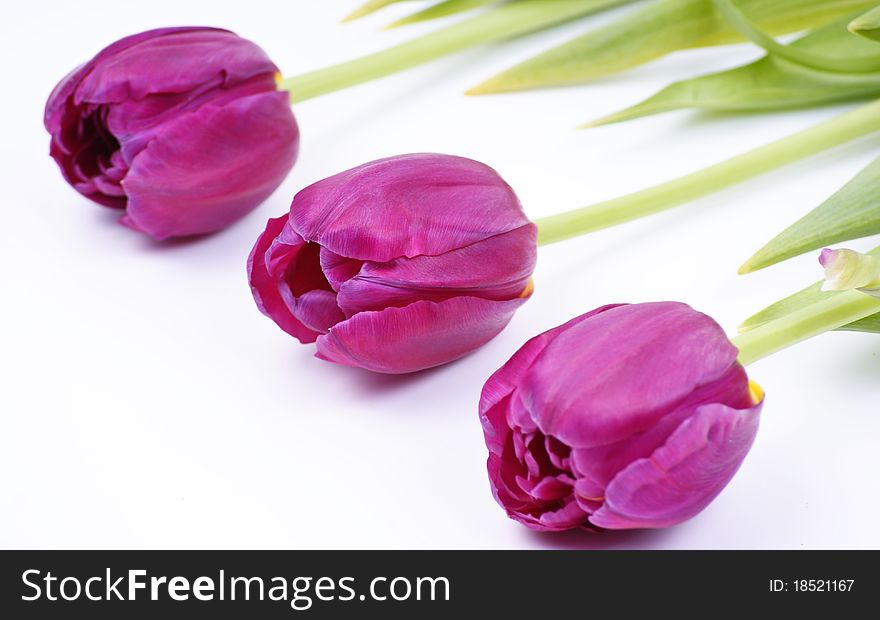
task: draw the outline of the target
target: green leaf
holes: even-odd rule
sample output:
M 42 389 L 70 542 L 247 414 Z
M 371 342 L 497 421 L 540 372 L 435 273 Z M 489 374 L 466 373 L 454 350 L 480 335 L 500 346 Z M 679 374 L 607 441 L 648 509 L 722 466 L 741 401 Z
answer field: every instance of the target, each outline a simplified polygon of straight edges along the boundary
M 715 8 L 712 0 L 656 0 L 604 26 L 588 32 L 562 45 L 507 70 L 470 90 L 470 94 L 483 94 L 580 83 L 635 67 L 677 50 L 721 44 L 742 40 L 741 36 Z M 751 20 L 769 34 L 774 35 L 799 31 L 828 23 L 832 19 L 874 6 L 875 0 L 741 0 L 739 6 Z
M 833 291 L 825 292 L 821 290 L 822 280 L 808 287 L 771 305 L 747 319 L 738 327 L 739 333 L 745 333 L 761 325 L 788 315 L 793 312 L 828 299 L 839 293 Z M 861 320 L 839 329 L 851 331 L 876 331 L 875 327 L 880 326 L 880 314 Z M 880 255 L 880 246 L 868 253 L 874 255 Z
M 740 269 L 740 273 L 752 272 L 804 253 L 840 242 L 880 233 L 880 157 L 871 163 L 855 177 L 819 206 L 771 240 L 748 260 Z
M 743 334 L 759 326 L 787 315 L 795 311 L 826 299 L 835 294 L 834 292 L 821 292 L 822 280 L 790 296 L 776 302 L 750 317 L 738 326 L 738 331 Z
M 839 329 L 839 331 L 853 331 L 869 333 L 880 333 L 880 313 L 849 324 Z
M 489 11 L 479 12 L 474 16 L 384 50 L 354 60 L 284 79 L 278 87 L 289 92 L 291 101 L 295 103 L 395 73 L 475 46 L 513 38 L 554 26 L 605 9 L 626 3 L 632 0 L 518 0 L 501 4 Z
M 444 0 L 431 6 L 418 11 L 389 24 L 388 28 L 392 28 L 444 17 L 474 9 L 483 6 L 497 2 L 499 0 Z
M 847 74 L 813 69 L 769 54 L 761 59 L 740 67 L 673 83 L 640 103 L 584 125 L 590 127 L 624 121 L 655 114 L 688 108 L 719 112 L 749 112 L 796 108 L 872 98 L 880 95 L 880 72 Z M 852 35 L 846 28 L 850 18 L 846 17 L 817 29 L 789 45 L 790 48 L 839 57 L 860 57 L 878 48 L 877 44 Z
M 351 21 L 363 17 L 379 10 L 393 4 L 403 1 L 404 0 L 368 0 L 353 11 L 343 18 L 343 22 Z
M 880 7 L 877 7 L 854 19 L 849 25 L 849 30 L 858 35 L 876 41 L 880 41 Z
M 870 53 L 863 55 L 832 55 L 814 52 L 781 44 L 750 21 L 737 6 L 733 0 L 713 0 L 715 7 L 743 37 L 761 47 L 769 54 L 807 67 L 824 71 L 847 73 L 876 73 L 880 68 L 880 57 L 874 48 Z

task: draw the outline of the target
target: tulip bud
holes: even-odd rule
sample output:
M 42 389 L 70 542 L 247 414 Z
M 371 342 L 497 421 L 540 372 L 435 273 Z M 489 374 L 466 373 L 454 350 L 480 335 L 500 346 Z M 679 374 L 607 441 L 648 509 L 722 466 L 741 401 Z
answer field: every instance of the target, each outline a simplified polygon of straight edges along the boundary
M 821 252 L 819 260 L 825 271 L 825 280 L 822 287 L 823 291 L 840 291 L 857 289 L 876 297 L 880 297 L 880 256 L 864 254 L 848 249 L 835 250 L 825 249 Z
M 536 262 L 536 227 L 527 219 L 514 192 L 494 170 L 478 162 L 448 155 L 412 154 L 375 161 L 325 179 L 298 192 L 287 215 L 269 221 L 247 261 L 250 284 L 258 307 L 284 330 L 304 343 L 316 342 L 318 358 L 383 373 L 406 373 L 432 367 L 460 358 L 497 335 L 532 293 L 530 278 Z
M 157 239 L 208 233 L 222 229 L 259 205 L 280 184 L 295 162 L 300 138 L 287 93 L 276 90 L 277 68 L 259 47 L 227 30 L 191 27 L 152 30 L 118 40 L 62 80 L 49 97 L 43 120 L 51 136 L 50 152 L 68 182 L 83 195 L 104 206 L 125 210 L 120 222 Z
M 485 383 L 480 404 L 480 414 L 489 451 L 488 470 L 494 497 L 512 518 L 535 530 L 658 528 L 674 525 L 695 516 L 712 501 L 731 479 L 749 451 L 757 430 L 764 395 L 737 361 L 737 351 L 713 319 L 677 302 L 605 306 L 531 339 Z

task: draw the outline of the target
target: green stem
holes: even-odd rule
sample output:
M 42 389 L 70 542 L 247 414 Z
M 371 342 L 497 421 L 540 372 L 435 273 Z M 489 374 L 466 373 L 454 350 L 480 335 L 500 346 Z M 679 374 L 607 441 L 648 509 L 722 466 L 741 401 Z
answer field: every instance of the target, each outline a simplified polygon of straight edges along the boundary
M 748 152 L 671 181 L 604 202 L 539 219 L 535 222 L 539 229 L 538 245 L 545 245 L 663 211 L 744 181 L 753 177 L 847 142 L 880 129 L 880 99 L 862 107 Z
M 842 292 L 759 326 L 732 339 L 732 343 L 739 349 L 738 361 L 744 366 L 797 343 L 862 319 L 880 312 L 880 300 L 856 290 Z
M 605 8 L 626 3 L 632 0 L 520 0 L 507 3 L 445 28 L 364 57 L 282 80 L 279 88 L 290 91 L 291 102 L 295 103 L 395 73 L 462 50 L 475 45 L 489 43 L 518 36 L 543 29 Z

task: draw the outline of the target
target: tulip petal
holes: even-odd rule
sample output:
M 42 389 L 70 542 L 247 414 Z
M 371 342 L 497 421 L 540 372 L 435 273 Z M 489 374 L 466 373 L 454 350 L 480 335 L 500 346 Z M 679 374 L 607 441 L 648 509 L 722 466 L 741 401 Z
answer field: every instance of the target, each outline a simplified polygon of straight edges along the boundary
M 570 498 L 557 509 L 544 511 L 537 515 L 532 515 L 525 513 L 507 511 L 510 517 L 533 530 L 541 532 L 556 532 L 579 528 L 588 523 L 587 519 L 588 515 L 580 507 L 576 502 Z
M 530 493 L 534 498 L 544 501 L 558 501 L 563 499 L 571 493 L 571 481 L 564 476 L 557 476 L 553 477 L 546 477 L 541 479 L 535 484 Z
M 572 499 L 560 509 L 548 509 L 546 503 L 526 494 L 515 478 L 525 472 L 524 459 L 515 452 L 522 430 L 534 433 L 537 429 L 516 388 L 536 360 L 552 341 L 570 327 L 588 318 L 618 306 L 604 306 L 534 337 L 521 347 L 505 365 L 493 374 L 485 384 L 481 394 L 479 412 L 489 456 L 487 466 L 493 496 L 512 518 L 535 530 L 562 530 L 580 526 L 586 521 L 587 513 Z M 557 469 L 566 463 L 567 448 L 554 439 L 547 436 L 544 440 L 548 462 Z
M 154 139 L 165 131 L 168 124 L 174 122 L 177 118 L 206 105 L 221 107 L 234 100 L 263 93 L 273 93 L 277 90 L 274 75 L 263 73 L 232 88 L 223 87 L 224 77 L 219 75 L 212 81 L 201 85 L 197 90 L 176 94 L 165 94 L 151 95 L 143 99 L 131 99 L 109 106 L 103 106 L 107 111 L 105 123 L 107 129 L 119 143 L 120 151 L 127 166 Z
M 412 372 L 436 366 L 462 357 L 492 339 L 507 325 L 516 310 L 526 300 L 493 301 L 470 297 L 458 297 L 439 302 L 420 301 L 401 308 L 391 307 L 380 311 L 362 312 L 334 326 L 327 334 L 318 336 L 316 357 L 334 362 L 378 372 L 395 374 Z
M 691 518 L 705 508 L 721 491 L 737 471 L 753 443 L 757 431 L 762 402 L 746 410 L 737 410 L 722 404 L 714 403 L 700 407 L 692 417 L 682 422 L 665 444 L 656 450 L 650 457 L 637 460 L 620 472 L 608 486 L 604 505 L 588 519 L 596 526 L 609 529 L 623 529 L 672 526 Z
M 84 103 L 117 103 L 130 99 L 142 99 L 151 94 L 183 93 L 197 88 L 218 78 L 223 78 L 218 86 L 229 87 L 260 74 L 274 75 L 279 70 L 257 45 L 226 30 L 211 28 L 183 28 L 148 31 L 122 40 L 102 51 L 88 65 L 73 95 L 73 102 L 77 105 Z M 162 79 L 156 80 L 158 74 Z
M 158 239 L 174 236 L 203 234 L 217 231 L 243 216 L 257 206 L 275 190 L 294 163 L 298 147 L 298 130 L 284 92 L 272 92 L 238 99 L 221 107 L 205 106 L 194 112 L 178 117 L 135 158 L 123 184 L 129 199 L 127 212 L 128 224 Z
M 289 225 L 285 228 L 274 242 L 267 257 L 270 272 L 274 275 L 282 294 L 292 307 L 294 299 L 310 291 L 317 290 L 332 291 L 332 288 L 321 268 L 320 259 L 321 249 L 313 243 L 307 243 L 295 233 L 291 231 Z
M 247 260 L 248 277 L 254 299 L 261 312 L 273 320 L 282 330 L 303 342 L 314 342 L 319 333 L 308 328 L 293 315 L 280 291 L 278 282 L 267 261 L 267 254 L 288 221 L 288 214 L 270 219 L 265 230 L 258 239 Z M 290 251 L 297 252 L 299 246 L 292 246 Z
M 332 289 L 338 292 L 343 284 L 349 281 L 360 271 L 364 264 L 363 262 L 338 255 L 323 247 L 320 250 L 320 268 Z
M 536 258 L 536 227 L 531 224 L 437 256 L 419 256 L 412 258 L 401 258 L 385 263 L 366 263 L 356 275 L 339 287 L 338 305 L 349 316 L 364 310 L 378 310 L 392 306 L 401 307 L 420 300 L 440 301 L 457 296 L 474 296 L 486 299 L 503 300 L 517 298 L 523 293 L 534 269 Z
M 646 431 L 635 434 L 615 443 L 589 448 L 576 449 L 572 451 L 571 460 L 572 470 L 578 479 L 575 488 L 578 496 L 590 503 L 606 494 L 606 487 L 616 474 L 636 460 L 648 457 L 666 442 L 672 433 L 700 407 L 708 403 L 722 403 L 738 409 L 748 409 L 752 404 L 751 397 L 747 388 L 749 381 L 745 370 L 739 365 L 733 365 L 727 374 L 719 380 L 696 390 L 674 409 L 661 418 Z
M 294 299 L 294 315 L 308 328 L 320 334 L 326 333 L 335 325 L 346 318 L 337 305 L 335 293 L 326 290 L 314 289 L 306 292 Z
M 152 38 L 196 31 L 209 30 L 215 30 L 219 32 L 229 32 L 220 29 L 197 27 L 174 27 L 149 30 L 125 37 L 113 43 L 105 48 L 89 61 L 81 65 L 72 71 L 56 85 L 48 99 L 44 114 L 44 123 L 47 130 L 54 136 L 60 130 L 67 107 L 74 103 L 72 98 L 83 80 L 93 72 L 98 64 Z
M 305 239 L 316 242 L 339 255 L 364 261 L 386 262 L 400 257 L 435 256 L 530 224 L 513 191 L 494 170 L 479 162 L 458 157 L 435 154 L 410 154 L 371 162 L 320 181 L 302 190 L 295 196 L 291 209 L 291 225 Z
M 48 111 L 53 104 L 50 99 L 47 109 L 46 127 L 51 132 L 50 154 L 57 162 L 64 178 L 81 194 L 98 203 L 108 207 L 121 209 L 125 207 L 126 201 L 120 182 L 129 168 L 119 153 L 119 143 L 103 125 L 103 112 L 96 109 L 70 110 L 66 103 L 53 112 Z
M 550 492 L 552 487 L 555 492 L 559 490 L 560 479 L 554 477 L 553 482 L 540 483 L 533 488 L 533 493 L 542 496 L 548 496 L 546 500 L 532 496 L 525 492 L 515 480 L 505 480 L 506 476 L 511 470 L 511 465 L 505 458 L 491 453 L 487 466 L 493 494 L 496 500 L 506 511 L 509 517 L 536 531 L 561 531 L 588 525 L 588 514 L 570 497 L 570 486 L 568 497 L 559 497 L 559 493 Z
M 538 357 L 554 339 L 572 327 L 593 316 L 617 307 L 619 305 L 607 305 L 575 318 L 566 323 L 542 333 L 530 339 L 499 369 L 487 380 L 483 387 L 480 399 L 479 410 L 487 440 L 496 435 L 496 432 L 507 426 L 507 415 L 500 416 L 496 421 L 492 420 L 492 410 L 499 405 L 510 405 L 509 401 L 501 403 L 513 393 Z
M 574 448 L 587 448 L 609 444 L 647 430 L 702 386 L 714 383 L 723 378 L 736 363 L 737 350 L 714 320 L 682 303 L 662 302 L 620 306 L 578 322 L 549 343 L 543 355 L 561 362 L 534 365 L 519 387 L 528 398 L 542 406 L 533 413 L 541 431 Z

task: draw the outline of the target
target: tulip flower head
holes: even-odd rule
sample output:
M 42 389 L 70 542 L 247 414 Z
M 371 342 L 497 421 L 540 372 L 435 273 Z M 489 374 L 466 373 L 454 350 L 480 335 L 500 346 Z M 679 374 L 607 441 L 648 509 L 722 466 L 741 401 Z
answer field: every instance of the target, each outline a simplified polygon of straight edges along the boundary
M 252 292 L 260 310 L 302 343 L 316 342 L 318 358 L 383 373 L 409 373 L 459 359 L 497 335 L 532 293 L 531 277 L 536 261 L 536 227 L 527 219 L 514 192 L 494 170 L 476 161 L 447 155 L 412 154 L 375 161 L 325 179 L 300 191 L 294 198 L 289 214 L 269 221 L 247 261 Z
M 102 205 L 123 210 L 122 223 L 157 239 L 209 233 L 223 228 L 254 209 L 280 184 L 295 162 L 299 143 L 299 130 L 290 108 L 288 94 L 276 88 L 277 68 L 258 46 L 226 30 L 190 27 L 152 30 L 118 40 L 62 80 L 49 97 L 43 120 L 51 136 L 50 152 L 68 182 L 81 194 Z
M 750 449 L 756 433 L 764 395 L 737 361 L 737 351 L 714 320 L 677 302 L 604 306 L 529 340 L 484 386 L 480 404 L 480 415 L 489 452 L 488 471 L 494 497 L 512 518 L 535 530 L 552 531 L 580 528 L 595 530 L 667 527 L 688 520 L 707 506 L 730 481 Z

